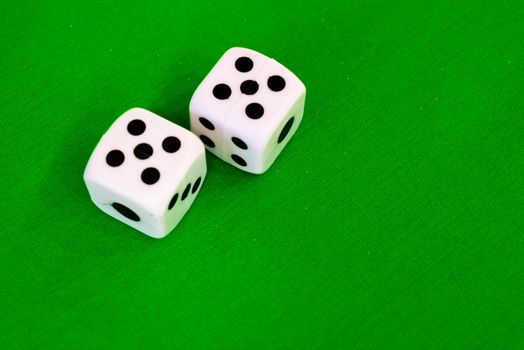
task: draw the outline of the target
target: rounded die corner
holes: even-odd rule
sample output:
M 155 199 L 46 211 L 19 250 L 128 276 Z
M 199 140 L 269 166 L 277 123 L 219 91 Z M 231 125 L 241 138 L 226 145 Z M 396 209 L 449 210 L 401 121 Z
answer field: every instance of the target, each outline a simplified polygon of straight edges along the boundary
M 246 53 L 247 53 L 268 59 L 268 60 L 272 58 L 267 56 L 256 50 L 250 48 L 239 46 L 234 46 L 225 51 L 224 56 L 229 54 Z
M 135 106 L 126 110 L 122 115 L 136 113 L 150 112 L 145 109 L 141 107 Z

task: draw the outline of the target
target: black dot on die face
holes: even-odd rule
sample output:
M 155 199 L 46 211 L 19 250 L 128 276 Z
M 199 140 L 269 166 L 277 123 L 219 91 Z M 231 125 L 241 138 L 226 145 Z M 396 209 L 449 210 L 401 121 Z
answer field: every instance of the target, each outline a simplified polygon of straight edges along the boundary
M 134 120 L 133 120 L 127 125 L 127 129 L 130 134 L 136 136 L 140 135 L 144 132 L 146 128 L 146 125 L 142 120 L 136 119 Z
M 134 154 L 138 159 L 142 159 L 143 160 L 148 158 L 152 156 L 153 152 L 153 148 L 148 144 L 146 143 L 142 143 L 138 145 L 137 145 L 134 150 Z
M 162 143 L 162 147 L 165 151 L 169 153 L 173 153 L 177 152 L 180 148 L 181 146 L 181 142 L 177 137 L 173 136 L 169 136 L 164 139 Z
M 199 177 L 195 182 L 193 186 L 191 191 L 193 194 L 196 193 L 200 185 L 201 181 L 201 177 Z
M 156 168 L 150 167 L 151 168 L 147 168 L 142 172 L 141 177 L 142 180 L 145 184 L 150 185 L 154 184 L 158 181 L 160 177 L 160 173 Z
M 176 203 L 178 199 L 178 193 L 176 193 L 172 198 L 169 203 L 168 208 L 168 210 L 171 210 L 174 206 Z
M 278 137 L 277 143 L 278 141 L 279 145 L 286 137 L 291 129 L 294 122 L 294 117 L 292 117 L 292 118 L 288 120 L 282 129 Z
M 240 88 L 241 92 L 244 94 L 249 95 L 253 95 L 258 91 L 259 87 L 258 83 L 256 81 L 252 80 L 247 80 L 243 82 L 242 81 Z
M 206 129 L 211 130 L 215 130 L 215 127 L 212 122 L 207 119 L 203 117 L 200 117 L 199 120 L 200 122 Z
M 203 143 L 207 146 L 211 148 L 214 148 L 215 146 L 215 144 L 211 139 L 204 135 L 200 135 L 199 137 Z
M 251 71 L 251 70 L 253 67 L 253 62 L 250 58 L 246 57 L 239 57 L 235 62 L 235 66 L 238 71 L 244 73 Z
M 220 100 L 224 100 L 228 99 L 231 95 L 231 89 L 228 85 L 224 84 L 217 84 L 213 89 L 213 94 L 216 98 Z
M 112 207 L 122 215 L 128 219 L 136 222 L 140 221 L 140 217 L 133 211 L 129 208 L 119 203 L 115 202 L 116 203 L 112 203 Z
M 241 149 L 246 150 L 248 149 L 248 147 L 246 143 L 239 138 L 235 137 L 231 137 L 233 138 L 231 139 L 234 144 Z
M 237 155 L 233 154 L 231 157 L 235 163 L 241 166 L 245 167 L 247 164 L 247 163 L 244 159 Z
M 188 184 L 184 190 L 181 197 L 181 200 L 185 200 L 187 197 L 189 193 L 191 188 L 191 184 Z
M 264 113 L 264 109 L 263 106 L 258 103 L 251 103 L 246 107 L 245 112 L 248 117 L 252 119 L 258 119 L 262 117 Z
M 107 154 L 106 158 L 106 162 L 109 166 L 113 167 L 117 167 L 123 164 L 125 158 L 124 153 L 118 150 L 112 150 Z
M 280 76 L 279 75 L 275 75 L 268 78 L 267 84 L 270 90 L 277 92 L 281 91 L 285 88 L 286 84 L 285 80 Z

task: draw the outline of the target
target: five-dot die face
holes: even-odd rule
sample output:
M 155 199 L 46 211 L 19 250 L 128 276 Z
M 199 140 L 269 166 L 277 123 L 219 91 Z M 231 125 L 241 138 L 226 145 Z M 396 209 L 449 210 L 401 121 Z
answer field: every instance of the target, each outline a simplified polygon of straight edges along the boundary
M 89 161 L 84 174 L 84 178 L 93 202 L 106 213 L 150 236 L 160 238 L 168 234 L 178 223 L 190 207 L 204 179 L 206 172 L 204 148 L 201 142 L 190 132 L 144 109 L 134 108 L 125 113 L 116 120 L 97 145 Z
M 208 150 L 227 162 L 243 170 L 253 173 L 262 173 L 268 169 L 280 153 L 296 130 L 302 119 L 305 99 L 305 88 L 301 81 L 286 68 L 274 60 L 252 50 L 240 48 L 232 48 L 225 53 L 194 93 L 190 105 L 191 130 L 202 140 Z

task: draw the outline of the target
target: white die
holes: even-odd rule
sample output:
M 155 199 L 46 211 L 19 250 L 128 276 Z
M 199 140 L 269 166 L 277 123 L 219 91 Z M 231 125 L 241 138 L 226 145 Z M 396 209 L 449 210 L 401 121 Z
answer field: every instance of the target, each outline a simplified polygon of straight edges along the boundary
M 224 54 L 196 90 L 190 102 L 190 119 L 192 132 L 199 136 L 208 150 L 223 160 L 243 170 L 258 174 L 263 173 L 269 168 L 296 131 L 302 119 L 306 92 L 304 84 L 289 70 L 274 60 L 252 50 L 241 48 L 231 48 Z
M 119 117 L 102 137 L 91 156 L 84 173 L 84 179 L 93 202 L 103 211 L 113 217 L 154 238 L 165 237 L 178 223 L 191 206 L 201 186 L 206 174 L 205 150 L 200 140 L 187 130 L 144 109 L 134 108 Z

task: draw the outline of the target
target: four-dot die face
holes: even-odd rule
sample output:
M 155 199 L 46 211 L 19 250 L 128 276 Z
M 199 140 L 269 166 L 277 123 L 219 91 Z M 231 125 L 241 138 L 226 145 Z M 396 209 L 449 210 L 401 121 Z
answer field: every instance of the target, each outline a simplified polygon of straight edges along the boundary
M 262 173 L 268 169 L 293 135 L 302 119 L 305 97 L 305 88 L 301 81 L 286 68 L 274 60 L 252 50 L 237 48 L 232 48 L 225 53 L 194 93 L 190 105 L 191 130 L 203 141 L 207 149 L 225 161 L 243 170 L 253 173 Z
M 101 210 L 146 234 L 156 238 L 163 237 L 175 227 L 190 207 L 206 175 L 206 167 L 204 149 L 201 142 L 190 132 L 146 110 L 136 108 L 127 112 L 117 119 L 102 138 L 92 154 L 85 171 L 84 178 L 93 201 Z

